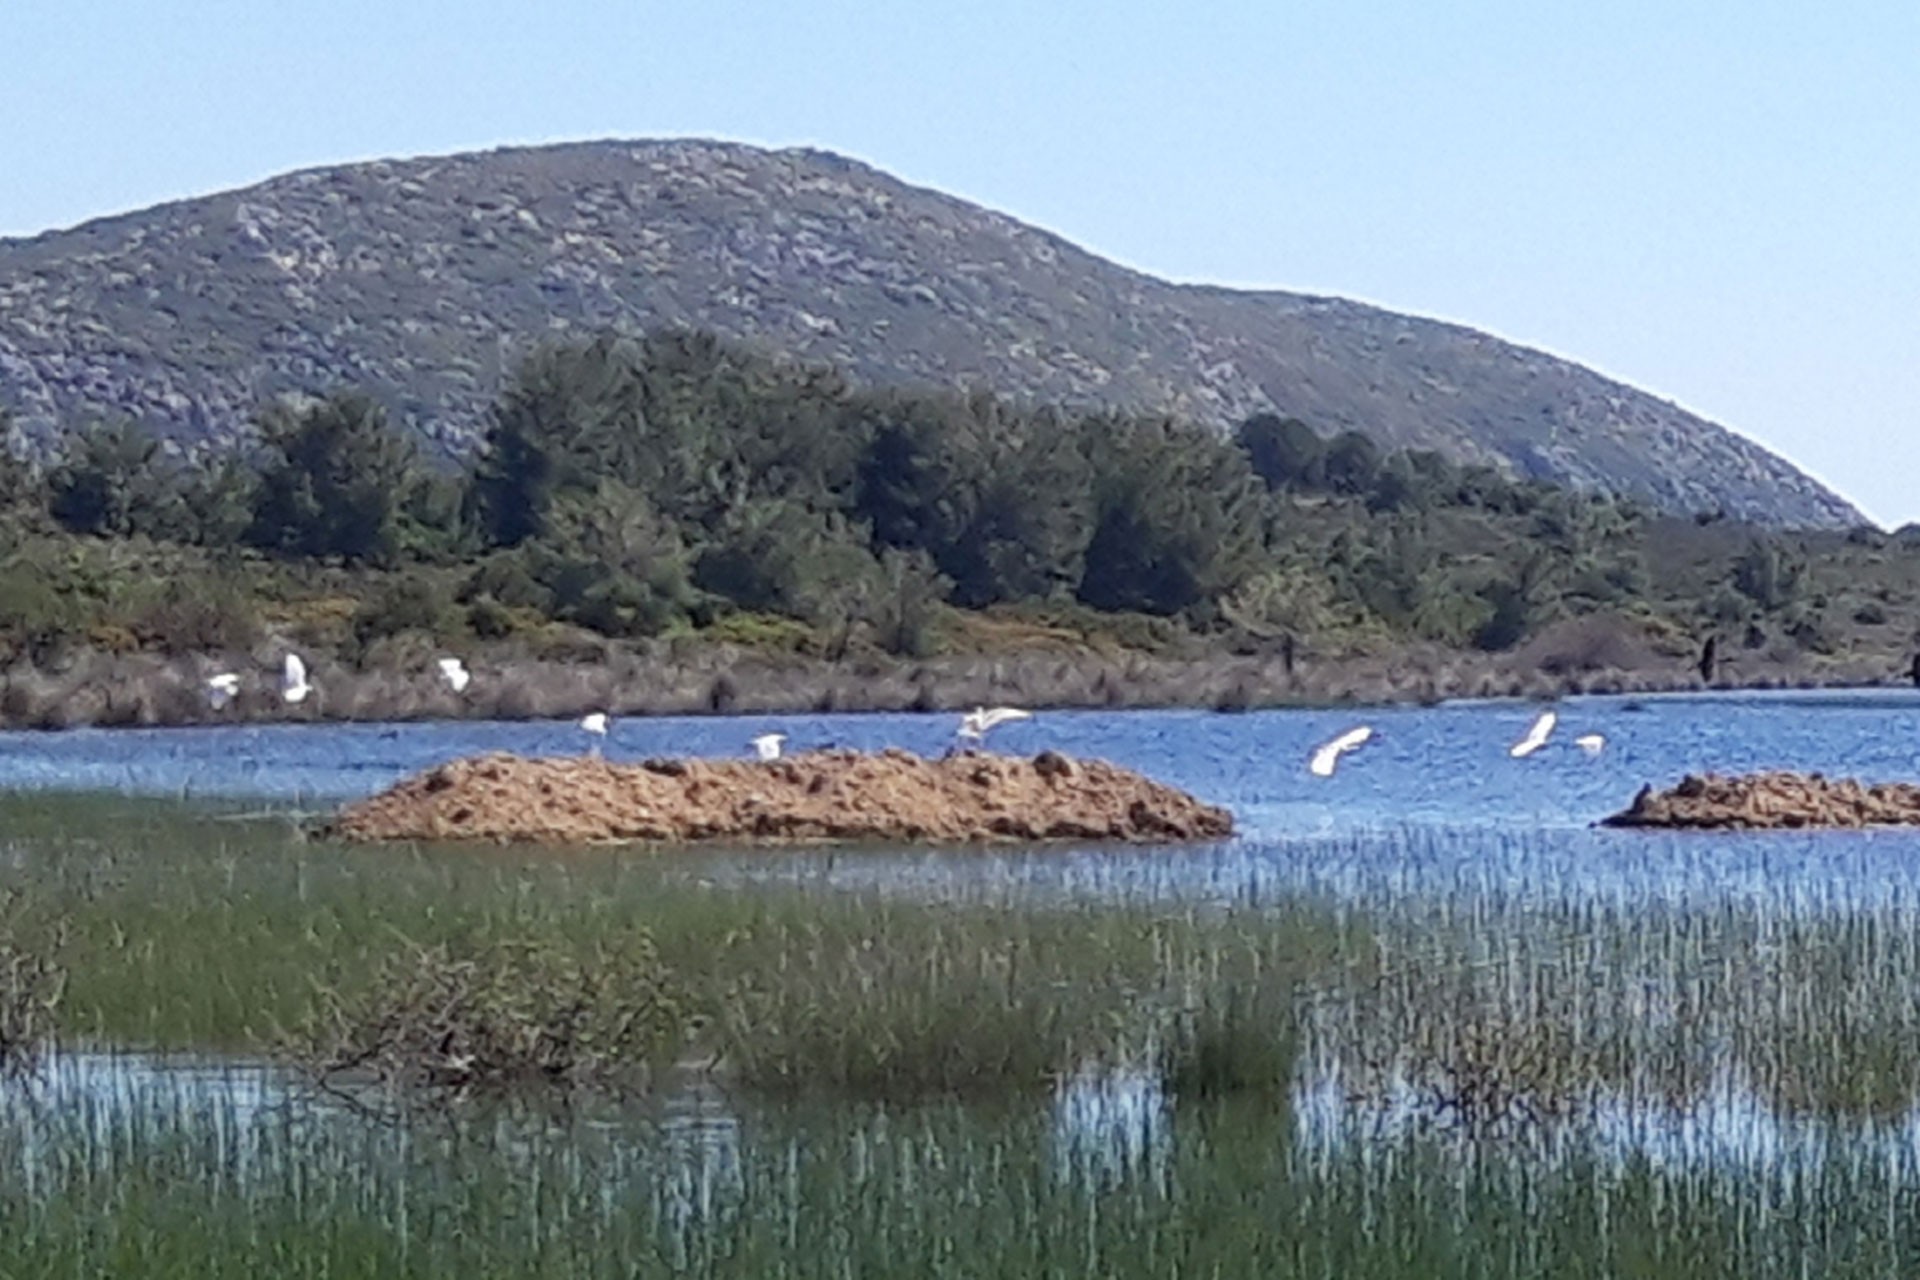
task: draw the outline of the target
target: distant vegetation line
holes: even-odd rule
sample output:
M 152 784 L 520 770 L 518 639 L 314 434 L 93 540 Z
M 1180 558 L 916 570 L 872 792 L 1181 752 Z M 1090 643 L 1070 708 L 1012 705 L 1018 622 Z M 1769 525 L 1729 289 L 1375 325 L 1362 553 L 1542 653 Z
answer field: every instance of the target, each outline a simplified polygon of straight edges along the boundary
M 430 464 L 372 398 L 354 391 L 261 407 L 255 443 L 186 463 L 131 421 L 78 428 L 63 459 L 42 469 L 6 458 L 0 488 L 0 658 L 43 664 L 70 650 L 245 651 L 273 638 L 364 663 L 390 638 L 416 634 L 451 645 L 512 644 L 536 653 L 585 638 L 614 643 L 687 633 L 835 658 L 868 651 L 920 658 L 975 642 L 970 617 L 1052 620 L 1125 646 L 1338 656 L 1415 644 L 1488 652 L 1512 649 L 1558 621 L 1597 614 L 1672 655 L 1723 632 L 1728 650 L 1831 654 L 1860 645 L 1897 655 L 1914 636 L 1916 558 L 1902 536 L 1774 533 L 1704 514 L 1691 521 L 1416 451 L 1384 453 L 1358 432 L 1326 438 L 1299 421 L 1257 415 L 1231 435 L 1168 417 L 1024 407 L 986 394 L 860 390 L 834 369 L 766 357 L 696 331 L 556 341 L 528 357 L 495 405 L 483 448 L 459 469 Z

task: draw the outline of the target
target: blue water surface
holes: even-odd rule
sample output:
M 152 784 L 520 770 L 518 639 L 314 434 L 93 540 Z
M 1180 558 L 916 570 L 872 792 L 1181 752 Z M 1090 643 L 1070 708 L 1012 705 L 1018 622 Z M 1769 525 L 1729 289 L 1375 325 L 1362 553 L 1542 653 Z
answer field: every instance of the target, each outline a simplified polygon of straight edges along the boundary
M 1594 829 L 1597 819 L 1625 805 L 1644 782 L 1669 783 L 1688 771 L 1793 768 L 1876 780 L 1920 777 L 1920 691 L 1878 691 L 1571 698 L 1554 704 L 1560 723 L 1549 745 L 1525 760 L 1507 755 L 1543 705 L 1508 701 L 1409 707 L 1221 713 L 1198 711 L 1054 711 L 995 731 L 993 748 L 1018 755 L 1050 748 L 1133 767 L 1232 809 L 1240 834 L 1219 845 L 1137 849 L 879 850 L 708 858 L 710 875 L 805 876 L 924 892 L 1153 898 L 1172 895 L 1238 902 L 1302 893 L 1369 907 L 1438 895 L 1516 906 L 1604 898 L 1623 908 L 1650 898 L 1673 903 L 1734 902 L 1787 908 L 1792 915 L 1920 903 L 1920 832 L 1770 832 L 1729 836 Z M 84 790 L 245 802 L 316 812 L 374 792 L 430 765 L 481 752 L 578 753 L 591 742 L 572 722 L 455 721 L 0 733 L 0 788 Z M 950 713 L 616 719 L 602 749 L 614 761 L 669 755 L 742 757 L 755 734 L 785 731 L 790 752 L 833 746 L 939 753 L 952 747 L 958 718 Z M 1376 733 L 1324 780 L 1305 767 L 1315 746 L 1360 723 Z M 1583 733 L 1603 733 L 1607 746 L 1592 757 L 1572 743 Z

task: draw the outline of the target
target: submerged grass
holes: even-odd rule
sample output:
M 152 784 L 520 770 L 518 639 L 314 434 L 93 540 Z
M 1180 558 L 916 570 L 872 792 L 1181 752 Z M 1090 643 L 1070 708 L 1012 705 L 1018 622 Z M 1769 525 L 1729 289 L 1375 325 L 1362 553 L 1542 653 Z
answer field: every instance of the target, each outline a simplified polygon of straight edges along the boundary
M 1419 1278 L 1466 1276 L 1838 1277 L 1912 1274 L 1919 1223 L 1906 1173 L 1884 1162 L 1824 1155 L 1764 1196 L 1737 1170 L 1684 1171 L 1585 1157 L 1522 1180 L 1500 1160 L 1463 1164 L 1429 1147 L 1389 1139 L 1339 1154 L 1301 1152 L 1257 1103 L 1194 1104 L 1180 1110 L 1139 1149 L 1082 1145 L 1086 1137 L 1044 1112 L 936 1105 L 906 1110 L 801 1106 L 696 1130 L 674 1123 L 467 1131 L 353 1125 L 325 1117 L 301 1123 L 219 1102 L 190 1113 L 109 1088 L 69 1108 L 0 1129 L 0 1257 L 7 1276 L 612 1276 L 1226 1276 Z

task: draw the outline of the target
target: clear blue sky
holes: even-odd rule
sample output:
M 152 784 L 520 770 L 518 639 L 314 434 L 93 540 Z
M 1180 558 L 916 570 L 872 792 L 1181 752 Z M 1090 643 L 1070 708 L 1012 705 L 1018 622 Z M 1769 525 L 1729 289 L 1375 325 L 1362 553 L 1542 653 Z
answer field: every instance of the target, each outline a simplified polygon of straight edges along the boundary
M 829 148 L 1033 221 L 1124 263 L 1172 278 L 1334 293 L 1465 323 L 1566 355 L 1704 413 L 1789 456 L 1889 524 L 1920 517 L 1920 387 L 1912 347 L 1920 327 L 1920 7 L 1910 0 L 1641 2 L 1561 6 L 1511 0 L 1025 3 L 624 3 L 587 0 L 343 3 L 97 0 L 78 6 L 8 3 L 0 39 L 0 234 L 24 234 L 327 162 L 584 137 L 692 135 Z

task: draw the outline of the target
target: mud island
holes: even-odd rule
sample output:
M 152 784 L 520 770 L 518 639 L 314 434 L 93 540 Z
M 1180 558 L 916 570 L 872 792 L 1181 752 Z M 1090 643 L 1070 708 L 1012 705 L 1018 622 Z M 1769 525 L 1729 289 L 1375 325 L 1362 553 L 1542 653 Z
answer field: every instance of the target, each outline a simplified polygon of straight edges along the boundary
M 1029 759 L 970 750 L 935 760 L 893 748 L 882 752 L 820 751 L 774 760 L 658 759 L 629 764 L 588 757 L 533 759 L 495 753 L 435 766 L 343 811 L 323 831 L 331 837 L 354 841 L 465 840 L 567 844 L 633 841 L 668 843 L 788 843 L 874 840 L 949 843 L 1073 840 L 1143 842 L 1203 840 L 1231 835 L 1234 823 L 1226 810 L 1102 760 L 1077 760 L 1049 750 Z
M 1920 785 L 1901 783 L 1865 784 L 1853 779 L 1830 780 L 1820 774 L 1777 771 L 1737 776 L 1687 775 L 1673 788 L 1661 791 L 1645 785 L 1627 809 L 1602 820 L 1605 826 L 1710 829 L 1855 828 L 1874 826 L 1920 825 Z

